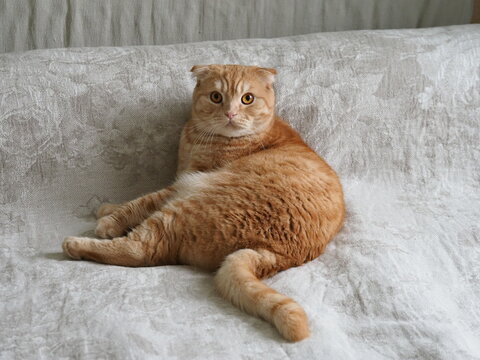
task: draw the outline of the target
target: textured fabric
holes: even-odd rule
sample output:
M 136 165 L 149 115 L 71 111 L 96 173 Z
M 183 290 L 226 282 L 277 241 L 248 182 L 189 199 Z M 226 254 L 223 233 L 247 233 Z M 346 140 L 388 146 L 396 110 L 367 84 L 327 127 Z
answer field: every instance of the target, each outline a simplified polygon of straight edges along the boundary
M 201 41 L 264 37 L 268 38 L 326 31 L 365 29 L 407 28 L 439 26 L 469 23 L 472 16 L 473 0 L 291 0 L 146 0 L 0 0 L 0 52 L 21 51 L 31 49 L 89 46 L 155 45 Z
M 327 33 L 272 40 L 242 40 L 156 47 L 95 48 L 44 50 L 0 56 L 0 358 L 116 358 L 121 359 L 170 358 L 229 359 L 252 358 L 279 359 L 480 359 L 480 244 L 479 240 L 480 196 L 480 24 L 444 28 Z M 279 74 L 276 84 L 278 112 L 338 171 L 345 190 L 347 213 L 345 226 L 319 259 L 281 273 L 266 282 L 275 289 L 299 301 L 309 315 L 312 337 L 298 344 L 285 343 L 271 325 L 241 312 L 215 294 L 212 275 L 186 266 L 126 268 L 69 260 L 61 254 L 61 242 L 66 235 L 92 235 L 94 210 L 102 201 L 121 202 L 167 185 L 173 180 L 179 132 L 188 115 L 193 81 L 188 71 L 193 64 L 216 63 L 254 64 L 278 68 Z

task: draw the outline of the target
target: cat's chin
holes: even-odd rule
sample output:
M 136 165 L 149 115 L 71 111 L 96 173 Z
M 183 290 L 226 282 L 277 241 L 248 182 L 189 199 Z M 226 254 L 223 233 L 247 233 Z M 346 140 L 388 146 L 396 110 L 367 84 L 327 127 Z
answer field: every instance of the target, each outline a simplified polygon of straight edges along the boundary
M 229 138 L 234 138 L 243 137 L 251 135 L 252 135 L 256 134 L 250 130 L 240 129 L 230 126 L 226 127 L 215 131 L 216 135 L 218 135 Z

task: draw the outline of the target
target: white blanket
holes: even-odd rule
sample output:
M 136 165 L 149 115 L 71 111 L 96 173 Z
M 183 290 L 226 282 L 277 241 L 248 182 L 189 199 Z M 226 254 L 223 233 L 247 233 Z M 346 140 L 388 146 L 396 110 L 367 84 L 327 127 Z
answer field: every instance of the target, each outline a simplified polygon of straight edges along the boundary
M 366 31 L 316 34 L 282 39 L 215 42 L 159 47 L 93 48 L 46 50 L 0 55 L 0 359 L 81 358 L 158 359 L 480 359 L 480 160 L 480 25 L 417 30 Z M 306 141 L 337 170 L 343 183 L 348 211 L 344 227 L 319 259 L 266 280 L 269 285 L 303 304 L 310 320 L 311 338 L 297 344 L 286 343 L 270 324 L 241 312 L 215 294 L 211 275 L 189 267 L 126 268 L 69 260 L 61 252 L 61 242 L 66 235 L 92 234 L 94 209 L 103 201 L 121 202 L 166 185 L 173 180 L 179 131 L 188 115 L 193 82 L 187 70 L 195 63 L 242 63 L 275 67 L 279 72 L 276 85 L 278 113 L 302 134 Z

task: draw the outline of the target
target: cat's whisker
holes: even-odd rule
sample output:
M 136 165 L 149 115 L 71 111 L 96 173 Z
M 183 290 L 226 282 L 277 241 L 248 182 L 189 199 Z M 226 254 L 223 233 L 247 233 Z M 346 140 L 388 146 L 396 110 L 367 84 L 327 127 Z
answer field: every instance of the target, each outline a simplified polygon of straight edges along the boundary
M 217 123 L 217 125 L 213 124 L 213 127 L 209 127 L 211 128 L 208 130 L 203 131 L 203 132 L 199 138 L 200 138 L 198 143 L 195 145 L 203 146 L 204 142 L 207 149 L 211 145 L 211 141 L 216 134 L 216 130 L 217 131 L 219 127 Z
M 209 132 L 210 131 L 206 130 L 202 132 L 201 136 L 198 137 L 198 141 L 196 143 L 197 146 L 203 146 L 204 141 L 206 140 L 209 134 Z
M 208 132 L 202 129 L 202 130 L 199 131 L 199 135 L 194 138 L 193 145 L 191 151 L 193 151 L 196 146 L 201 146 L 201 145 L 208 134 Z

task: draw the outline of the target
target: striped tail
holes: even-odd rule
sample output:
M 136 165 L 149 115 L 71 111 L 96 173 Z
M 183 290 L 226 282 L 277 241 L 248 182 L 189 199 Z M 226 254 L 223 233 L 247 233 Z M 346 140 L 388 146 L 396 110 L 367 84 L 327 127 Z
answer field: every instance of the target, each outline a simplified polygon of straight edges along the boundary
M 215 277 L 216 288 L 224 297 L 243 310 L 248 313 L 262 318 L 273 324 L 284 338 L 290 341 L 300 341 L 309 336 L 308 321 L 305 313 L 301 306 L 292 299 L 273 290 L 258 279 L 276 273 L 277 256 L 272 252 L 264 250 L 241 249 L 227 256 Z

